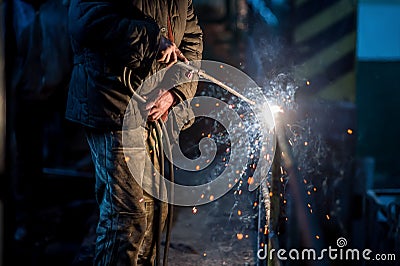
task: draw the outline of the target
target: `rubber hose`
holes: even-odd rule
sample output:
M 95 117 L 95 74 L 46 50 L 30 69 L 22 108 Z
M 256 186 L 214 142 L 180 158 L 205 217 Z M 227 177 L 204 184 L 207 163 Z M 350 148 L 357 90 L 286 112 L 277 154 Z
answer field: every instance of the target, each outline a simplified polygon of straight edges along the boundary
M 160 153 L 160 178 L 159 193 L 161 200 L 163 197 L 162 182 L 162 178 L 165 174 L 164 167 L 164 145 L 163 138 L 165 141 L 165 151 L 168 152 L 168 158 L 171 158 L 168 162 L 169 166 L 169 173 L 170 177 L 169 181 L 174 182 L 174 169 L 172 159 L 172 149 L 169 140 L 168 136 L 168 132 L 163 121 L 159 119 L 156 124 L 156 131 L 157 137 Z M 170 203 L 168 203 L 168 212 L 166 222 L 166 237 L 163 258 L 163 266 L 168 266 L 168 257 L 171 235 L 172 228 L 173 222 L 173 205 Z M 162 230 L 162 210 L 163 206 L 162 201 L 158 200 L 159 208 L 158 210 L 159 214 L 159 225 L 158 229 L 156 253 L 156 266 L 160 265 L 160 254 Z M 171 184 L 168 196 L 172 199 L 174 195 L 173 187 Z

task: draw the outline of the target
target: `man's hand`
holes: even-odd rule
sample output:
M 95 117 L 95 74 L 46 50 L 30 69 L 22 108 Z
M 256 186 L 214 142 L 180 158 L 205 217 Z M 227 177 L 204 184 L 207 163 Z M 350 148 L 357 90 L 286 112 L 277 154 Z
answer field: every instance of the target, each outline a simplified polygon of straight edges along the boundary
M 179 60 L 183 62 L 188 63 L 189 61 L 177 47 L 176 44 L 163 36 L 161 37 L 160 46 L 159 57 L 158 62 L 164 63 L 168 65 L 166 66 L 169 67 L 176 63 Z
M 173 94 L 169 91 L 161 90 L 159 94 L 160 96 L 153 102 L 147 104 L 146 106 L 146 110 L 149 111 L 148 116 L 148 121 L 155 121 L 161 118 L 165 123 L 166 120 L 168 115 L 168 111 L 169 109 L 173 104 L 175 100 L 175 98 Z

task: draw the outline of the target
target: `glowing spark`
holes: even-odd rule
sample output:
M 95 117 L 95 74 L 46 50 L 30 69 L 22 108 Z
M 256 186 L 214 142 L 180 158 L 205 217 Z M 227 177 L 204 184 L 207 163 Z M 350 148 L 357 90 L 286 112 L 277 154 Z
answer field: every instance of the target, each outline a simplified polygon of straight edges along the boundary
M 308 141 L 304 142 L 304 146 L 308 146 L 308 142 L 306 142 Z
M 273 196 L 273 192 L 270 192 L 269 195 L 271 198 Z
M 253 177 L 249 177 L 248 180 L 248 184 L 250 185 L 254 183 L 254 178 Z
M 242 240 L 243 238 L 243 234 L 241 233 L 237 233 L 236 236 L 238 240 Z
M 196 167 L 196 170 L 200 170 L 200 165 L 196 165 L 195 169 Z
M 307 87 L 308 86 L 310 85 L 310 81 L 307 80 L 306 83 Z
M 201 194 L 201 199 L 204 199 L 205 195 L 203 194 Z
M 232 184 L 229 183 L 228 186 L 228 188 L 232 188 Z
M 313 191 L 316 192 L 317 190 L 316 186 L 315 188 L 314 186 Z
M 253 206 L 256 207 L 258 206 L 258 202 L 254 202 Z
M 192 213 L 195 214 L 198 212 L 198 209 L 195 207 L 192 208 Z
M 126 156 L 125 159 L 126 162 L 129 162 L 130 161 L 130 157 Z
M 215 104 L 217 108 L 220 104 L 218 103 L 217 103 Z
M 206 252 L 204 252 L 203 255 L 205 258 L 207 256 Z
M 242 215 L 242 211 L 240 210 L 238 210 L 237 214 L 239 215 L 237 216 L 241 216 Z
M 352 129 L 348 129 L 347 132 L 350 136 L 351 135 L 353 134 L 353 130 Z
M 197 103 L 196 102 L 195 107 L 200 107 L 200 105 L 201 104 Z
M 211 201 L 214 200 L 214 196 L 212 195 L 211 194 L 209 198 Z
M 326 218 L 328 220 L 330 220 L 330 217 L 327 213 Z
M 311 195 L 311 192 L 309 191 L 306 192 L 308 193 L 306 194 Z
M 320 239 L 320 236 L 318 235 L 315 236 L 316 239 Z
M 144 198 L 141 198 L 139 201 L 140 203 L 144 202 Z

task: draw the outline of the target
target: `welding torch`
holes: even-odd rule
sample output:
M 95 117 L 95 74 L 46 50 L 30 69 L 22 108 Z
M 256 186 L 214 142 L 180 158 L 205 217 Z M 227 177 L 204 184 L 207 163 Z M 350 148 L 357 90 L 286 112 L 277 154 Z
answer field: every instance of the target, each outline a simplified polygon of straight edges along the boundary
M 187 72 L 185 74 L 186 77 L 190 79 L 194 73 L 195 74 L 196 74 L 203 78 L 208 80 L 219 86 L 227 91 L 232 94 L 245 101 L 251 105 L 255 105 L 256 103 L 245 96 L 219 80 L 212 76 L 208 74 L 203 70 L 201 69 L 185 63 L 180 63 L 179 66 L 185 68 L 186 68 Z M 127 68 L 125 66 L 123 75 L 124 77 L 124 81 L 125 85 L 129 87 L 133 94 L 133 97 L 139 102 L 144 104 L 146 103 L 146 99 L 141 96 L 134 90 L 129 81 L 130 81 L 130 76 L 132 72 Z
M 188 64 L 182 63 L 178 65 L 185 68 L 189 71 L 185 74 L 189 79 L 191 75 L 196 74 L 198 74 L 200 78 L 201 77 L 210 81 L 224 89 L 234 95 L 252 105 L 253 105 L 257 104 L 255 102 L 249 99 L 235 90 L 222 82 L 214 77 L 208 74 L 203 70 L 202 70 Z

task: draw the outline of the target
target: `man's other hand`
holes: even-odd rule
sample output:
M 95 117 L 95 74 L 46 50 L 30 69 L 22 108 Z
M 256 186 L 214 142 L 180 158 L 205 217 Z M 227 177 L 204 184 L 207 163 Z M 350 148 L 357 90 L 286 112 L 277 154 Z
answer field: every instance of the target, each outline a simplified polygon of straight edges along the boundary
M 177 47 L 175 43 L 166 38 L 162 36 L 161 39 L 160 44 L 160 48 L 158 62 L 167 64 L 167 67 L 169 67 L 176 63 L 179 60 L 183 62 L 188 63 L 188 60 L 183 54 Z

